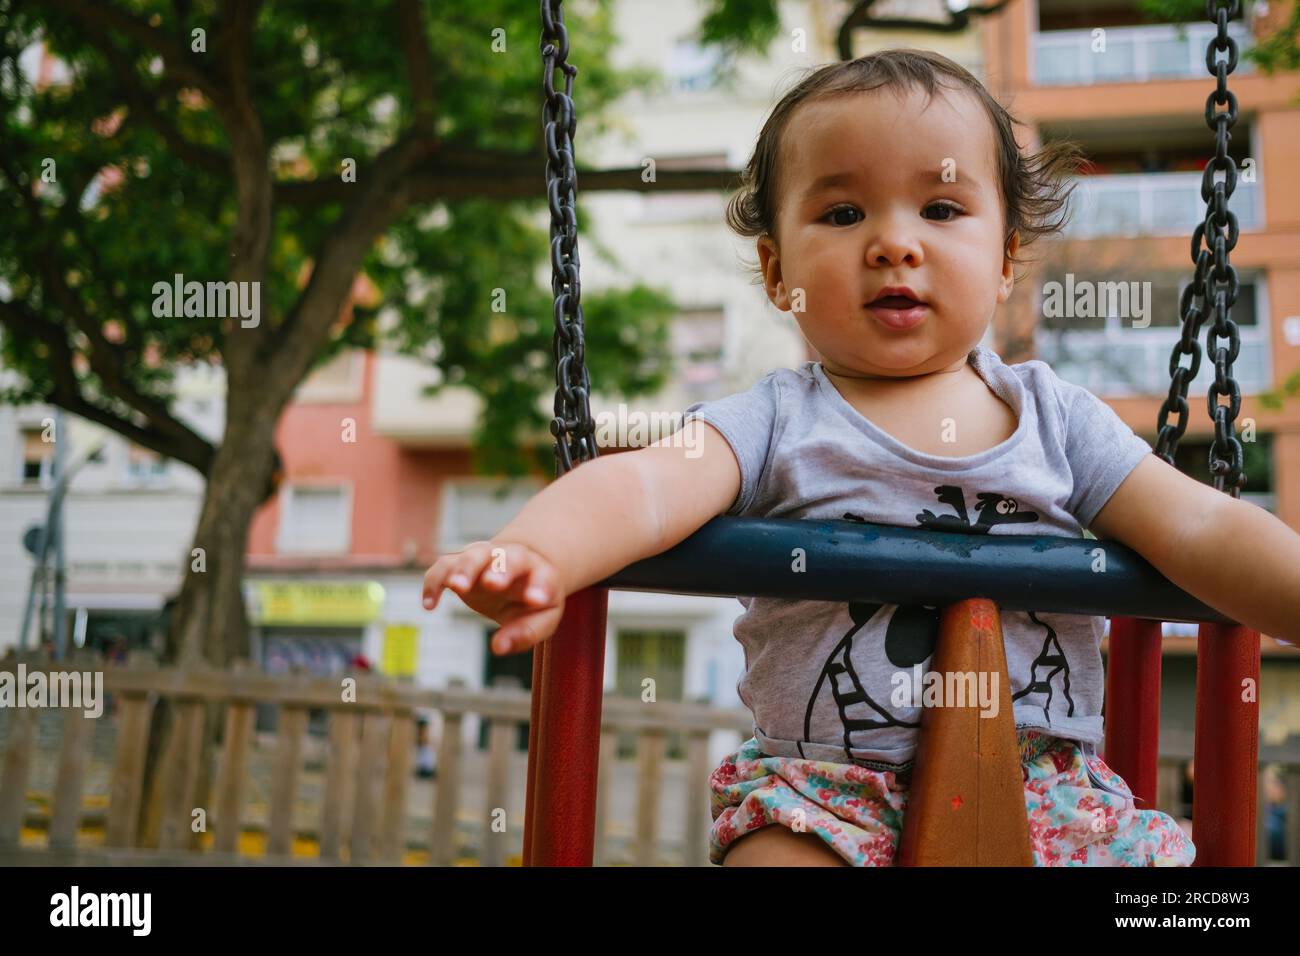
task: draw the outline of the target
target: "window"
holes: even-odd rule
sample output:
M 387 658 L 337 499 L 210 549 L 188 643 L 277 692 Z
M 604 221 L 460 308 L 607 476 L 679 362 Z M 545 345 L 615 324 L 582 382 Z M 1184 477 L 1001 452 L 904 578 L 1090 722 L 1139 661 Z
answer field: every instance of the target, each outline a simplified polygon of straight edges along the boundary
M 166 460 L 159 454 L 142 446 L 131 444 L 128 449 L 127 472 L 128 481 L 134 483 L 141 483 L 154 481 L 166 475 Z
M 1073 331 L 1101 331 L 1108 328 L 1139 332 L 1148 329 L 1181 329 L 1180 303 L 1183 291 L 1191 282 L 1191 276 L 1178 277 L 1166 276 L 1145 280 L 1113 275 L 1076 277 L 1069 284 L 1061 284 L 1066 295 L 1076 290 L 1075 304 L 1084 302 L 1077 291 L 1090 284 L 1094 294 L 1082 307 L 1085 313 L 1091 310 L 1092 314 L 1058 314 L 1043 304 L 1043 328 Z M 1258 326 L 1257 294 L 1254 279 L 1242 276 L 1235 303 L 1231 307 L 1231 318 L 1241 328 Z M 1150 297 L 1133 286 L 1137 281 L 1150 282 Z M 1203 340 L 1210 319 L 1208 312 L 1199 336 Z M 1139 315 L 1139 306 L 1145 299 L 1145 315 Z
M 617 637 L 617 663 L 616 692 L 619 696 L 640 699 L 644 691 L 646 678 L 654 679 L 655 701 L 683 701 L 686 633 L 679 630 L 629 630 L 619 630 Z M 680 759 L 683 753 L 682 734 L 673 732 L 666 737 L 666 756 L 670 759 Z M 619 733 L 618 752 L 620 757 L 632 756 L 636 748 L 636 734 L 629 732 Z
M 162 610 L 106 610 L 79 608 L 71 613 L 70 630 L 75 645 L 97 651 L 117 659 L 124 656 L 128 649 L 152 649 L 155 635 L 161 633 L 166 624 Z
M 516 515 L 539 489 L 539 484 L 529 479 L 513 482 L 475 481 L 450 482 L 446 487 L 446 498 L 441 537 L 437 547 L 442 551 L 458 550 L 471 542 L 491 539 Z
M 23 454 L 21 480 L 25 484 L 48 484 L 53 470 L 54 444 L 43 440 L 44 430 L 40 428 L 23 428 L 22 433 Z
M 717 46 L 703 47 L 693 41 L 684 40 L 675 43 L 671 51 L 669 65 L 666 71 L 675 92 L 700 92 L 709 90 L 716 86 L 719 80 L 718 69 L 720 58 Z
M 291 485 L 286 489 L 282 506 L 277 549 L 283 553 L 303 553 L 322 554 L 347 552 L 350 546 L 350 525 L 351 497 L 350 490 L 347 486 Z
M 670 328 L 671 347 L 678 378 L 690 392 L 705 392 L 721 379 L 723 371 L 725 332 L 725 315 L 722 309 L 687 310 L 680 313 Z
M 1087 85 L 1118 82 L 1139 82 L 1151 79 L 1188 78 L 1204 75 L 1206 42 L 1218 32 L 1214 23 L 1193 22 L 1183 25 L 1168 23 L 1146 24 L 1137 20 L 1134 12 L 1119 5 L 1108 10 L 1072 0 L 1070 12 L 1049 16 L 1040 8 L 1040 27 L 1031 38 L 1035 81 L 1040 85 Z M 1240 14 L 1229 24 L 1228 33 L 1243 51 L 1255 44 L 1249 25 L 1240 21 Z M 1237 66 L 1237 72 L 1249 72 L 1255 67 L 1243 56 Z
M 1180 297 L 1192 276 L 1169 274 L 1144 280 L 1113 274 L 1102 276 L 1072 276 L 1046 275 L 1047 281 L 1038 289 L 1040 321 L 1035 332 L 1037 357 L 1047 362 L 1061 377 L 1102 396 L 1160 395 L 1168 392 L 1170 355 L 1181 334 Z M 1241 347 L 1233 371 L 1243 394 L 1257 394 L 1271 386 L 1271 357 L 1268 331 L 1263 322 L 1265 290 L 1256 276 L 1242 273 L 1236 302 L 1231 308 L 1231 318 L 1239 328 Z M 1197 336 L 1203 351 L 1200 368 L 1188 394 L 1204 396 L 1214 376 L 1213 360 L 1203 352 L 1211 322 L 1207 315 Z
M 260 635 L 261 661 L 264 671 L 271 676 L 308 675 L 318 678 L 332 678 L 335 682 L 352 667 L 354 659 L 361 653 L 363 642 L 363 629 L 323 626 L 297 626 L 293 627 L 263 627 Z M 256 708 L 256 727 L 258 731 L 275 732 L 283 708 L 272 704 L 258 704 Z M 325 737 L 329 731 L 329 712 L 323 708 L 309 708 L 307 731 L 313 737 Z
M 1205 219 L 1206 206 L 1200 195 L 1201 175 L 1198 161 L 1189 167 L 1180 162 L 1174 170 L 1137 172 L 1147 161 L 1147 154 L 1108 154 L 1101 152 L 1094 159 L 1096 172 L 1073 179 L 1074 189 L 1069 197 L 1065 234 L 1072 239 L 1111 236 L 1187 236 Z M 1258 182 L 1249 182 L 1239 175 L 1229 203 L 1243 232 L 1259 228 L 1263 222 Z M 1247 155 L 1240 153 L 1231 157 L 1240 165 Z M 1241 132 L 1243 142 L 1249 142 L 1248 132 Z M 1114 168 L 1114 174 L 1101 171 Z

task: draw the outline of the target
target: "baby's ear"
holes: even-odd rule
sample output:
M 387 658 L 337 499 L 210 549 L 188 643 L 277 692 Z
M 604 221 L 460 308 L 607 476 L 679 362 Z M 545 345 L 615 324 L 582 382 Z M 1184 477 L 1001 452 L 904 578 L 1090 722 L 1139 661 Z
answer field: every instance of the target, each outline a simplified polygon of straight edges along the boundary
M 1007 240 L 1004 252 L 1004 258 L 1001 283 L 999 291 L 998 302 L 1005 302 L 1009 297 L 1014 286 L 1014 257 L 1019 250 L 1020 242 L 1019 232 L 1013 230 Z
M 758 238 L 757 245 L 760 268 L 766 293 L 770 301 L 779 309 L 784 311 L 790 308 L 788 293 L 783 283 L 779 252 L 774 239 L 766 235 Z

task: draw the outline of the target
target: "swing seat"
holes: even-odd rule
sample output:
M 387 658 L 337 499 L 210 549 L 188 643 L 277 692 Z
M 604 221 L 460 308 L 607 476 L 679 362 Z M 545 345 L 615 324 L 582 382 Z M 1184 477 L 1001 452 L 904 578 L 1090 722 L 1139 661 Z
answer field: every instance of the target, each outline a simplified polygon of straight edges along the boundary
M 904 864 L 1027 865 L 1031 856 L 998 609 L 1109 616 L 1114 640 L 1107 674 L 1107 754 L 1140 803 L 1153 804 L 1157 754 L 1161 621 L 1198 621 L 1195 758 L 1198 774 L 1193 813 L 1198 865 L 1250 865 L 1254 858 L 1259 713 L 1253 696 L 1239 691 L 1259 684 L 1259 632 L 1236 624 L 1173 585 L 1135 553 L 1112 543 L 1039 537 L 1011 541 L 871 526 L 856 540 L 830 522 L 715 519 L 676 547 L 571 596 L 556 636 L 535 648 L 524 854 L 528 865 L 590 865 L 608 588 L 722 596 L 769 596 L 786 600 L 857 601 L 945 608 L 932 669 L 998 674 L 999 714 L 984 718 L 975 707 L 925 709 L 899 856 Z M 559 476 L 595 454 L 583 355 L 575 201 L 573 74 L 561 0 L 542 0 L 544 113 L 551 223 L 557 386 L 553 430 Z M 1186 426 L 1186 393 L 1201 353 L 1187 349 L 1208 313 L 1220 329 L 1236 296 L 1237 277 L 1227 258 L 1237 240 L 1237 221 L 1226 205 L 1236 182 L 1227 152 L 1228 131 L 1237 118 L 1237 100 L 1226 86 L 1239 54 L 1226 26 L 1241 4 L 1207 0 L 1206 15 L 1219 29 L 1206 45 L 1206 67 L 1219 83 L 1206 100 L 1205 121 L 1216 137 L 1216 157 L 1206 166 L 1201 188 L 1208 216 L 1191 235 L 1196 275 L 1180 305 L 1184 338 L 1171 357 L 1171 392 L 1160 412 L 1157 452 L 1169 463 Z M 1208 393 L 1217 442 L 1225 429 L 1236 461 L 1211 452 L 1216 488 L 1238 495 L 1245 479 L 1233 425 L 1239 403 L 1229 350 L 1206 338 L 1220 376 L 1226 370 L 1232 405 L 1216 405 L 1222 385 Z M 791 577 L 786 570 L 792 546 L 801 548 L 820 573 Z M 1115 556 L 1106 575 L 1089 574 L 1090 557 L 1099 549 Z M 1176 398 L 1182 415 L 1176 425 L 1167 422 Z M 552 83 L 557 68 L 567 76 L 563 92 Z M 1181 354 L 1193 354 L 1193 365 L 1175 367 Z M 540 766 L 557 774 L 539 786 Z
M 773 596 L 791 600 L 848 601 L 942 607 L 940 630 L 930 670 L 997 674 L 997 715 L 983 717 L 979 707 L 925 707 L 898 860 L 901 865 L 1032 865 L 1027 815 L 1002 637 L 1000 610 L 1109 616 L 1111 624 L 1110 660 L 1107 669 L 1107 761 L 1144 805 L 1154 804 L 1159 715 L 1160 621 L 1199 621 L 1196 766 L 1208 768 L 1194 806 L 1197 865 L 1244 866 L 1253 864 L 1258 710 L 1241 700 L 1242 680 L 1259 681 L 1259 637 L 1178 588 L 1133 551 L 1115 542 L 1057 537 L 968 535 L 839 521 L 725 517 L 714 519 L 668 552 L 641 561 L 569 598 L 556 635 L 535 648 L 524 854 L 527 865 L 590 866 L 594 844 L 594 813 L 609 588 L 719 596 Z M 818 575 L 789 575 L 787 555 L 800 547 Z M 1098 547 L 1106 552 L 1107 574 L 1091 572 Z
M 974 675 L 974 681 L 967 681 L 964 706 L 955 706 L 951 698 L 942 707 L 925 707 L 898 858 L 900 866 L 1030 866 L 1032 859 L 1017 735 L 1014 722 L 1001 624 L 997 606 L 987 599 L 970 599 L 947 606 L 942 612 L 939 634 L 930 669 L 940 675 Z M 987 673 L 997 709 L 985 715 L 977 695 L 968 692 Z

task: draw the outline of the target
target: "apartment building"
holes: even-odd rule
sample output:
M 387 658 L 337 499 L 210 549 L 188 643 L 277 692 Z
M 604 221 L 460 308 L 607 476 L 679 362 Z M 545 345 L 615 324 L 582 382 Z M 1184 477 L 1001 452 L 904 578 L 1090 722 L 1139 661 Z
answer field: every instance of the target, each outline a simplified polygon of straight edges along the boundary
M 1186 28 L 1142 22 L 1135 3 L 1076 3 L 1018 0 L 985 35 L 987 82 L 1026 123 L 1034 144 L 1063 139 L 1081 143 L 1092 165 L 1076 193 L 1066 242 L 1043 263 L 1016 304 L 1021 327 L 1033 326 L 1032 353 L 1052 364 L 1061 375 L 1106 398 L 1136 431 L 1154 440 L 1158 408 L 1169 387 L 1169 356 L 1180 332 L 1178 297 L 1192 275 L 1189 236 L 1206 214 L 1198 184 L 1215 142 L 1203 119 L 1205 100 L 1215 84 L 1205 68 L 1205 44 L 1215 30 L 1208 22 Z M 1252 419 L 1257 441 L 1247 443 L 1248 498 L 1300 528 L 1300 401 L 1291 401 L 1278 413 L 1263 408 L 1256 399 L 1300 367 L 1300 192 L 1288 174 L 1300 147 L 1299 80 L 1294 74 L 1262 75 L 1244 57 L 1229 82 L 1240 104 L 1229 152 L 1240 170 L 1230 205 L 1238 217 L 1242 235 L 1231 257 L 1242 283 L 1231 317 L 1240 327 L 1241 348 L 1233 368 L 1244 398 L 1237 428 Z M 1150 283 L 1150 315 L 1046 316 L 1043 284 L 1062 280 L 1068 272 L 1077 280 L 1110 279 Z M 1212 428 L 1204 400 L 1214 376 L 1213 361 L 1204 361 L 1189 391 L 1192 412 L 1179 459 L 1204 479 Z M 1255 17 L 1256 5 L 1243 4 L 1245 13 L 1229 29 L 1243 50 L 1287 12 L 1274 3 L 1268 16 Z
M 1026 125 L 1024 142 L 1034 146 L 1060 139 L 1078 142 L 1092 164 L 1076 188 L 1066 239 L 1047 254 L 1012 298 L 997 332 L 1007 361 L 1043 358 L 1061 375 L 1104 398 L 1134 430 L 1154 444 L 1159 408 L 1169 389 L 1170 355 L 1180 333 L 1179 296 L 1193 276 L 1189 237 L 1206 212 L 1199 190 L 1203 170 L 1214 149 L 1214 136 L 1204 121 L 1205 101 L 1216 85 L 1205 65 L 1205 43 L 1217 31 L 1208 21 L 1183 27 L 1144 21 L 1136 3 L 1113 0 L 1014 0 L 982 30 L 985 83 Z M 1243 395 L 1237 432 L 1254 423 L 1243 444 L 1248 483 L 1242 496 L 1300 530 L 1300 396 L 1272 412 L 1258 398 L 1300 370 L 1300 189 L 1291 173 L 1300 150 L 1300 75 L 1264 75 L 1243 57 L 1228 82 L 1240 105 L 1228 150 L 1240 172 L 1230 203 L 1242 230 L 1231 260 L 1240 275 L 1240 292 L 1230 315 L 1240 328 L 1241 347 L 1233 369 Z M 1300 661 L 1295 652 L 1264 637 L 1260 695 L 1262 738 L 1274 743 L 1300 730 Z M 1114 308 L 1107 314 L 1063 317 L 1044 305 L 1044 288 L 1071 280 L 1151 283 L 1146 315 Z M 1194 692 L 1194 625 L 1166 624 L 1163 723 L 1177 732 L 1189 732 Z M 1176 457 L 1181 468 L 1209 483 L 1208 454 L 1213 432 L 1205 395 L 1214 378 L 1213 361 L 1204 360 L 1188 391 L 1189 425 Z M 1290 18 L 1290 4 L 1246 4 L 1228 29 L 1243 51 Z
M 68 631 L 71 646 L 108 650 L 118 647 L 147 647 L 161 639 L 162 607 L 180 589 L 205 488 L 202 476 L 179 462 L 166 459 L 95 423 L 64 413 L 60 429 L 58 409 L 51 405 L 33 404 L 17 407 L 0 405 L 0 652 L 19 643 L 36 561 L 23 545 L 28 529 L 45 526 L 57 442 L 63 442 L 68 464 L 90 457 L 74 475 L 64 506 Z M 209 441 L 219 441 L 224 425 L 225 379 L 220 367 L 197 365 L 177 369 L 174 413 Z M 38 593 L 32 607 L 26 646 L 34 647 L 53 632 L 52 574 L 43 603 Z

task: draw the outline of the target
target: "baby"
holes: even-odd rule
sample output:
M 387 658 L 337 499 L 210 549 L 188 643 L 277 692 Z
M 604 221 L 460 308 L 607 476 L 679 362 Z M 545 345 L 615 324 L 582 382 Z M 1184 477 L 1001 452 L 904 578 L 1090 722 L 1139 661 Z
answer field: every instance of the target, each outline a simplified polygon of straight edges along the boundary
M 1059 229 L 1067 176 L 1079 165 L 1075 148 L 1056 144 L 1026 158 L 1013 138 L 1013 121 L 970 73 L 936 53 L 893 49 L 814 71 L 783 98 L 766 121 L 727 220 L 734 230 L 756 240 L 762 283 L 775 307 L 790 312 L 822 361 L 771 372 L 747 391 L 687 408 L 683 432 L 643 449 L 588 461 L 546 488 L 495 538 L 439 558 L 425 576 L 425 607 L 433 608 L 444 586 L 502 626 L 491 643 L 495 654 L 523 651 L 555 632 L 567 596 L 674 545 L 718 514 L 841 520 L 970 533 L 1082 536 L 1082 529 L 1133 548 L 1176 584 L 1231 618 L 1278 638 L 1300 633 L 1300 538 L 1276 517 L 1186 477 L 1166 464 L 1106 404 L 1036 360 L 1008 366 L 981 342 L 1011 289 L 1020 246 Z M 734 626 L 746 656 L 738 691 L 754 717 L 754 735 L 712 773 L 711 860 L 730 865 L 888 865 L 896 854 L 920 722 L 919 677 L 936 643 L 938 608 L 741 597 L 745 610 Z M 1102 617 L 1003 611 L 1002 621 L 1034 862 L 1038 865 L 1189 865 L 1196 851 L 1172 817 L 1136 806 L 1129 788 L 1095 754 L 1103 735 Z

